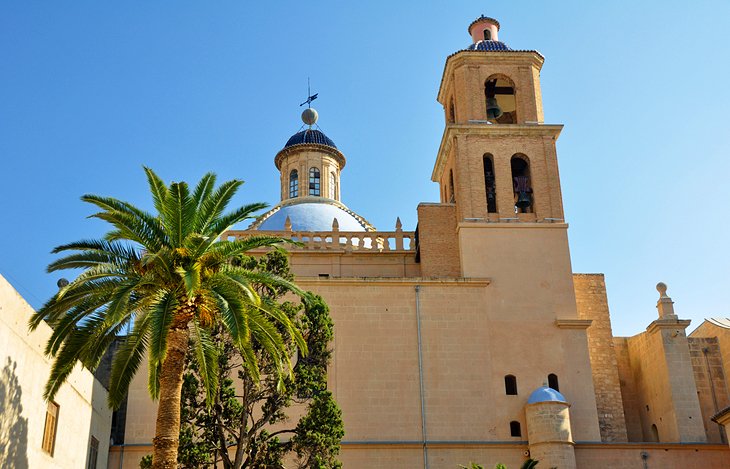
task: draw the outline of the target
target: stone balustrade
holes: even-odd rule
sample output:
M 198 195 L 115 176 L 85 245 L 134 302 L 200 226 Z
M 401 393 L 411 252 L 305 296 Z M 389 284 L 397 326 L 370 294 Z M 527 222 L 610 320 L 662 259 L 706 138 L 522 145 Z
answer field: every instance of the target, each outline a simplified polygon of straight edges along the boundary
M 256 235 L 276 236 L 294 241 L 302 244 L 287 246 L 287 249 L 294 251 L 329 250 L 335 250 L 347 252 L 416 252 L 415 232 L 403 231 L 399 220 L 397 220 L 395 231 L 354 232 L 350 231 L 339 231 L 338 225 L 335 218 L 331 231 L 292 231 L 290 222 L 286 224 L 284 231 L 265 231 L 233 230 L 225 232 L 222 236 L 222 240 L 234 240 Z

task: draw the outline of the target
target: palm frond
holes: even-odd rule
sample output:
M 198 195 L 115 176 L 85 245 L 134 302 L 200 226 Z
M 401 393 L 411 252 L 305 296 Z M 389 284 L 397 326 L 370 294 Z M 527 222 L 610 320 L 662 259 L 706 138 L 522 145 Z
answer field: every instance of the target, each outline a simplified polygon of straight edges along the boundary
M 150 322 L 150 344 L 149 348 L 150 358 L 150 366 L 160 364 L 165 360 L 167 348 L 167 338 L 170 326 L 174 318 L 175 310 L 178 304 L 173 292 L 162 290 L 158 293 L 157 301 L 149 308 Z
M 144 167 L 153 201 L 155 208 L 158 213 L 162 213 L 166 198 L 168 194 L 168 190 L 166 185 L 149 167 Z
M 193 321 L 190 328 L 197 367 L 197 371 L 200 376 L 206 391 L 206 402 L 208 406 L 212 405 L 218 385 L 218 349 L 208 330 L 201 328 L 197 321 Z
M 210 225 L 221 215 L 232 198 L 244 181 L 236 180 L 232 180 L 223 183 L 208 197 L 201 201 L 200 208 L 197 215 L 197 219 L 195 225 L 198 233 L 208 233 Z
M 123 401 L 133 377 L 136 372 L 147 349 L 149 332 L 150 318 L 150 314 L 143 314 L 138 316 L 133 329 L 130 334 L 126 337 L 116 353 L 113 360 L 110 379 L 110 387 L 108 397 L 109 405 L 113 408 L 118 408 Z

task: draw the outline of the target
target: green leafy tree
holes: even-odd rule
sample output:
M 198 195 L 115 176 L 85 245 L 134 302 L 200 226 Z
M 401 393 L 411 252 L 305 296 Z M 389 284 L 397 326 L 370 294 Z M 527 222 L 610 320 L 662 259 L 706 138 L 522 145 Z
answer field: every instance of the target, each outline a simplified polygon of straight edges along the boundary
M 183 391 L 182 425 L 180 435 L 180 467 L 187 468 L 211 467 L 215 462 L 227 469 L 256 468 L 283 468 L 283 460 L 288 455 L 295 460 L 296 467 L 318 469 L 341 468 L 341 463 L 336 459 L 344 433 L 340 410 L 326 386 L 326 368 L 331 355 L 329 344 L 333 336 L 333 324 L 327 307 L 320 297 L 312 297 L 306 303 L 304 311 L 292 303 L 284 303 L 284 310 L 304 336 L 309 354 L 299 357 L 293 373 L 283 387 L 267 372 L 275 365 L 265 353 L 254 344 L 263 379 L 258 383 L 239 365 L 241 358 L 224 331 L 214 337 L 219 347 L 219 387 L 214 406 L 208 408 L 203 405 L 205 397 L 198 384 L 201 378 L 197 369 L 190 367 L 186 370 Z M 257 259 L 250 258 L 244 265 L 250 269 L 273 273 L 282 278 L 290 278 L 287 256 L 277 250 Z M 293 427 L 283 427 L 288 420 L 286 409 L 295 402 L 308 406 L 306 414 Z M 284 293 L 284 289 L 258 285 L 260 295 L 274 299 Z M 285 335 L 286 343 L 293 355 L 296 351 L 296 343 Z M 271 432 L 272 425 L 277 425 L 277 431 Z M 232 377 L 236 377 L 237 388 Z
M 151 169 L 145 169 L 156 213 L 152 214 L 118 199 L 87 194 L 81 198 L 101 210 L 92 216 L 110 223 L 112 228 L 102 239 L 84 240 L 56 247 L 53 252 L 67 254 L 48 266 L 49 273 L 65 269 L 82 269 L 82 273 L 59 291 L 30 319 L 31 330 L 45 320 L 55 329 L 44 351 L 55 359 L 43 394 L 47 400 L 53 398 L 78 361 L 88 368 L 95 369 L 109 345 L 122 330 L 132 327 L 113 360 L 110 382 L 109 404 L 116 409 L 123 400 L 131 380 L 143 358 L 149 356 L 149 394 L 159 401 L 153 449 L 153 468 L 176 468 L 180 422 L 180 403 L 186 355 L 190 340 L 201 386 L 207 391 L 207 402 L 211 404 L 218 394 L 218 351 L 211 331 L 225 329 L 232 344 L 239 352 L 240 361 L 252 381 L 258 381 L 260 373 L 257 357 L 267 357 L 266 377 L 281 385 L 291 372 L 290 351 L 284 336 L 305 353 L 306 343 L 289 315 L 276 302 L 259 294 L 260 287 L 304 293 L 289 281 L 266 272 L 248 269 L 239 262 L 250 249 L 281 244 L 280 238 L 260 236 L 218 243 L 221 234 L 233 225 L 249 218 L 266 205 L 254 203 L 226 212 L 227 206 L 243 181 L 231 180 L 216 187 L 216 175 L 206 174 L 192 192 L 185 182 L 165 184 Z

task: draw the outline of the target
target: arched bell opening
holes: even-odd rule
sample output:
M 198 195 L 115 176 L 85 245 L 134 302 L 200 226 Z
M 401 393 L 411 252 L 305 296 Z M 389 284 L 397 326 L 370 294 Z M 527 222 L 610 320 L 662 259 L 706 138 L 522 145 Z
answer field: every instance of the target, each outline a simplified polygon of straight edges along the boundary
M 485 187 L 487 210 L 488 213 L 497 213 L 496 184 L 493 161 L 493 157 L 489 152 L 483 155 L 483 164 Z
M 492 75 L 485 82 L 485 90 L 486 110 L 487 120 L 494 123 L 505 124 L 512 124 L 517 123 L 516 106 L 516 96 L 514 83 L 510 78 L 503 75 Z
M 455 123 L 455 107 L 454 100 L 453 96 L 449 99 L 449 103 L 447 113 L 447 123 Z
M 528 158 L 524 155 L 520 154 L 516 154 L 511 159 L 511 167 L 515 206 L 515 213 L 532 213 L 534 204 L 533 195 L 533 191 L 531 187 L 531 182 L 529 162 Z
M 289 181 L 289 198 L 294 198 L 298 197 L 299 188 L 298 171 L 295 169 L 290 172 Z

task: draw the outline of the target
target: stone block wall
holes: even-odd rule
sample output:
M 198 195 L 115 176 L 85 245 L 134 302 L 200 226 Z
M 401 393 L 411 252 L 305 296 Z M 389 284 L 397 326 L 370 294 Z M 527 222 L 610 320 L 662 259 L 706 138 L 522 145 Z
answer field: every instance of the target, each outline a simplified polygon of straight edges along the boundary
M 589 319 L 593 321 L 587 332 L 592 373 L 596 396 L 599 424 L 602 441 L 611 442 L 624 442 L 628 440 L 621 386 L 608 306 L 604 276 L 600 274 L 573 274 L 578 315 L 582 319 Z
M 726 435 L 720 426 L 711 420 L 712 416 L 729 405 L 730 403 L 719 342 L 717 338 L 699 338 L 689 337 L 689 342 L 691 362 L 700 403 L 705 431 L 709 442 L 714 443 L 726 443 Z
M 418 207 L 418 225 L 421 272 L 422 277 L 446 277 L 455 278 L 461 276 L 460 256 L 456 228 L 456 208 L 454 204 L 433 204 L 421 203 Z

